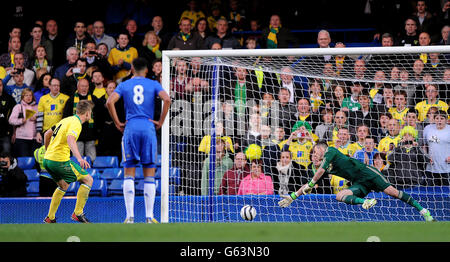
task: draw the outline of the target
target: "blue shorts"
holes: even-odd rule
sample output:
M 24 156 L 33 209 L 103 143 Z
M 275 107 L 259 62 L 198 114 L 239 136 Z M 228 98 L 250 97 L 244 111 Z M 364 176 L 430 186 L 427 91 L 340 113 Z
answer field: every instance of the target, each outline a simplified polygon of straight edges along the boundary
M 155 168 L 157 161 L 157 139 L 154 124 L 146 119 L 134 119 L 128 122 L 127 122 L 122 140 L 122 149 L 123 163 L 124 167 L 128 168 L 137 167 L 140 163 L 145 168 Z

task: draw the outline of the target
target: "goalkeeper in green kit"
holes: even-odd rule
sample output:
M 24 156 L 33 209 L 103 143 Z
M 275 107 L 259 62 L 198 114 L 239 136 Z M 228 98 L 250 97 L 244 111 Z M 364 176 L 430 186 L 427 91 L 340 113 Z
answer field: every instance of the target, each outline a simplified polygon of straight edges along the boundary
M 417 209 L 426 221 L 435 221 L 428 210 L 424 208 L 408 194 L 393 187 L 377 168 L 365 164 L 355 159 L 349 157 L 343 154 L 333 147 L 328 147 L 327 142 L 318 142 L 313 149 L 313 154 L 322 161 L 320 166 L 316 171 L 313 177 L 309 183 L 305 184 L 296 192 L 294 192 L 287 196 L 283 196 L 283 199 L 278 203 L 282 208 L 287 207 L 296 199 L 301 195 L 305 195 L 310 193 L 315 185 L 324 174 L 335 174 L 350 181 L 353 185 L 341 191 L 336 195 L 336 199 L 347 204 L 356 205 L 361 204 L 363 209 L 368 209 L 372 207 L 377 203 L 377 199 L 364 199 L 372 190 L 379 192 L 383 192 L 388 195 L 398 199 L 408 204 Z

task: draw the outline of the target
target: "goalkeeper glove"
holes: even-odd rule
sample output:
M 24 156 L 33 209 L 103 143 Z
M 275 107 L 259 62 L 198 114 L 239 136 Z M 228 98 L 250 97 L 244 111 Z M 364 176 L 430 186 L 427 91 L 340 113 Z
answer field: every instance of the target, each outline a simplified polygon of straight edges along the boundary
M 278 202 L 279 206 L 283 208 L 288 207 L 297 197 L 296 193 L 294 192 L 292 193 L 288 196 L 283 196 L 283 198 L 282 200 Z
M 303 188 L 303 194 L 305 195 L 311 193 L 312 190 L 315 184 L 312 180 Z

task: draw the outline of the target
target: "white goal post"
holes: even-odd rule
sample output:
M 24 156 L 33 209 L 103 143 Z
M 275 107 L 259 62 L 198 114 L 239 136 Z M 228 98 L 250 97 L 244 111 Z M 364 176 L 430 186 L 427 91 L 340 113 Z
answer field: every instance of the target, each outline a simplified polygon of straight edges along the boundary
M 222 112 L 222 99 L 224 89 L 234 96 L 235 90 L 231 83 L 237 68 L 245 68 L 247 75 L 254 71 L 252 84 L 260 87 L 261 93 L 276 89 L 260 79 L 264 76 L 272 82 L 282 83 L 281 74 L 290 75 L 305 86 L 311 86 L 314 79 L 320 80 L 321 92 L 326 97 L 333 97 L 334 85 L 345 85 L 345 96 L 351 99 L 354 83 L 363 83 L 362 89 L 366 88 L 368 92 L 377 84 L 383 87 L 389 85 L 393 93 L 398 94 L 394 87 L 402 84 L 422 86 L 429 78 L 428 85 L 445 86 L 450 83 L 450 66 L 447 80 L 443 75 L 449 64 L 443 62 L 450 54 L 450 46 L 425 46 L 421 47 L 377 47 L 282 49 L 162 51 L 162 87 L 171 95 L 172 99 L 176 99 L 176 90 L 172 90 L 171 83 L 176 77 L 176 67 L 178 60 L 186 61 L 188 72 L 193 58 L 200 58 L 202 66 L 202 77 L 206 84 L 201 88 L 193 90 L 189 103 L 202 98 L 202 92 L 206 91 L 207 95 L 203 95 L 203 104 L 199 106 L 193 105 L 191 111 L 177 116 L 178 122 L 184 116 L 194 123 L 178 128 L 183 130 L 175 132 L 175 123 L 171 113 L 179 107 L 172 107 L 162 127 L 161 152 L 161 222 L 239 222 L 239 212 L 244 203 L 254 204 L 259 213 L 255 220 L 260 222 L 294 221 L 402 220 L 418 220 L 417 216 L 411 214 L 409 206 L 405 206 L 400 201 L 383 197 L 378 209 L 368 212 L 357 207 L 339 203 L 326 193 L 300 198 L 294 206 L 284 210 L 273 204 L 282 198 L 275 192 L 282 192 L 281 186 L 270 196 L 231 196 L 219 195 L 215 189 L 214 174 L 211 180 L 207 179 L 209 190 L 206 194 L 200 193 L 200 178 L 181 178 L 184 182 L 172 182 L 172 168 L 177 166 L 173 161 L 174 153 L 173 138 L 177 133 L 190 134 L 189 128 L 198 138 L 210 133 L 210 143 L 216 135 L 216 123 L 227 124 L 218 115 L 218 111 Z M 445 182 L 435 187 L 431 184 L 416 184 L 408 181 L 407 189 L 412 188 L 411 195 L 418 196 L 422 193 L 427 196 L 417 199 L 434 212 L 439 212 L 437 217 L 443 220 L 450 220 L 448 195 Z M 181 176 L 185 176 L 191 164 L 192 170 L 202 165 L 205 156 L 211 156 L 209 169 L 215 169 L 215 143 L 208 144 L 209 151 L 200 158 L 194 155 L 198 147 L 198 141 L 191 141 L 180 143 L 196 149 L 186 154 L 186 159 L 181 159 L 184 167 Z M 363 79 L 355 74 L 355 61 L 363 61 L 366 70 Z M 425 69 L 418 79 L 414 78 L 415 71 L 414 64 L 415 60 L 422 60 Z M 356 132 L 360 123 L 348 121 L 349 136 L 358 139 Z M 347 70 L 336 73 L 343 60 L 339 60 L 339 66 L 336 59 L 344 56 L 349 64 Z M 438 54 L 440 59 L 439 70 L 434 72 L 434 61 L 428 54 Z M 409 71 L 409 78 L 403 79 L 398 77 L 402 70 Z M 310 124 L 308 131 L 315 136 L 313 143 L 318 141 L 316 131 Z M 309 89 L 299 92 L 311 103 Z M 400 132 L 407 125 L 403 119 L 398 119 Z M 415 101 L 406 108 L 414 108 L 420 100 L 427 100 L 425 96 Z M 245 104 L 244 109 L 249 118 L 252 105 Z M 347 106 L 346 114 L 347 120 L 355 109 Z M 306 128 L 305 121 L 296 118 L 288 131 L 299 121 Z M 375 78 L 376 71 L 384 71 L 384 78 Z M 387 156 L 394 154 L 391 147 L 384 160 L 389 167 Z M 328 63 L 333 74 L 327 74 L 324 70 Z M 393 67 L 397 68 L 396 79 L 391 77 Z M 240 151 L 247 152 L 248 144 L 240 146 Z M 273 91 L 274 102 L 277 102 L 278 91 Z M 327 108 L 326 102 L 321 102 L 320 110 Z M 371 109 L 375 99 L 370 92 Z M 381 100 L 378 106 L 383 107 L 388 102 Z M 383 100 L 382 87 L 377 97 Z M 194 194 L 180 188 L 181 186 L 191 189 Z M 283 120 L 277 113 L 275 123 Z M 186 182 L 187 179 L 199 179 L 194 183 Z M 299 98 L 293 102 L 297 111 Z M 267 124 L 270 128 L 273 136 L 275 127 Z M 448 102 L 448 97 L 439 97 L 444 102 Z M 208 114 L 196 110 L 211 110 Z M 394 100 L 388 109 L 396 106 Z M 323 115 L 319 112 L 318 116 L 320 122 Z M 284 88 L 280 83 L 276 90 Z M 339 110 L 333 110 L 333 118 Z M 289 72 L 283 70 L 287 67 L 291 67 Z M 291 98 L 296 91 L 291 89 Z M 446 94 L 446 89 L 437 91 Z M 230 77 L 226 80 L 222 79 L 225 75 Z M 239 101 L 233 96 L 233 102 Z M 260 104 L 257 110 L 262 110 Z M 291 135 L 286 133 L 286 139 Z M 265 89 L 266 84 L 271 88 Z

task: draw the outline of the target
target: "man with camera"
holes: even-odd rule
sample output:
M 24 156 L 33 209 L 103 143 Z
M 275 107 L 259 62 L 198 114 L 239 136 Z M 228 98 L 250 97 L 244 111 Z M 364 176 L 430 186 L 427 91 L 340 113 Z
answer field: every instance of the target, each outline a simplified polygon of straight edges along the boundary
M 13 97 L 17 104 L 21 102 L 21 96 L 22 92 L 24 89 L 30 87 L 25 83 L 24 82 L 24 76 L 25 68 L 13 68 L 2 81 L 4 87 L 4 91 Z M 8 86 L 8 83 L 11 78 L 14 80 L 14 84 L 9 84 Z
M 27 188 L 26 190 L 28 180 L 26 175 L 20 167 L 18 167 L 17 160 L 7 153 L 0 153 L 0 174 L 1 178 L 0 185 L 0 197 L 25 197 L 27 193 Z

